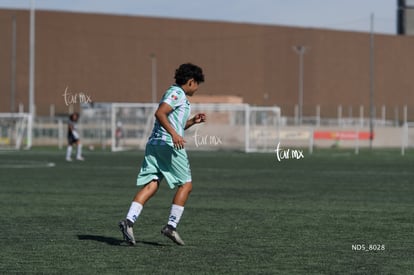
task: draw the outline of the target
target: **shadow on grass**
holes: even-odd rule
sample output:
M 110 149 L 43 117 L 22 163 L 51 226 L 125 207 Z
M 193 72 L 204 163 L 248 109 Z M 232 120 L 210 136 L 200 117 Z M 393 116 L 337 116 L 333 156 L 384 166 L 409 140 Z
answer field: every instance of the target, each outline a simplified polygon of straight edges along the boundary
M 95 235 L 77 235 L 78 239 L 81 240 L 87 240 L 101 242 L 106 243 L 106 244 L 115 246 L 126 245 L 126 243 L 122 240 L 110 237 L 101 236 Z M 144 245 L 160 246 L 164 246 L 166 245 L 155 242 L 141 241 L 137 241 L 137 243 L 146 244 Z

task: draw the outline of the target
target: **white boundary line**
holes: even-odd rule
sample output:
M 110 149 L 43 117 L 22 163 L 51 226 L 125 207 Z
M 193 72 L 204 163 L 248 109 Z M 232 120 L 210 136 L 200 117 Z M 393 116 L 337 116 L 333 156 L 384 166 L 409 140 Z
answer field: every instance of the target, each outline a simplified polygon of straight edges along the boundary
M 25 168 L 52 168 L 56 166 L 57 165 L 53 162 L 49 162 L 33 161 L 24 161 L 20 162 L 8 162 L 10 163 L 4 162 L 0 162 L 0 169 L 5 168 L 14 168 L 18 169 Z

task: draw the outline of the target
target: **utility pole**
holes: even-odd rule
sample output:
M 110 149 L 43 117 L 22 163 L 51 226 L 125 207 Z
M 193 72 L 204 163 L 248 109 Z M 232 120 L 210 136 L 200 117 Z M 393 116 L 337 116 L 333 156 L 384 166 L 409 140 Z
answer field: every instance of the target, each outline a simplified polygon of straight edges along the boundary
M 35 0 L 31 0 L 30 13 L 30 21 L 29 44 L 29 113 L 30 113 L 33 118 L 35 114 L 35 102 L 34 97 L 35 89 L 34 84 L 35 86 Z
M 374 136 L 374 120 L 375 116 L 374 95 L 374 15 L 372 12 L 371 16 L 370 25 L 370 56 L 369 60 L 370 64 L 370 71 L 369 75 L 370 79 L 369 103 L 370 113 L 369 125 L 370 131 L 370 149 L 372 149 Z
M 152 53 L 150 56 L 151 58 L 151 68 L 152 90 L 152 103 L 156 103 L 157 101 L 157 62 L 156 55 Z
M 28 130 L 29 132 L 27 144 L 27 148 L 31 148 L 32 143 L 33 131 L 32 132 L 35 113 L 35 55 L 35 0 L 30 0 L 30 24 L 29 29 L 30 27 L 29 34 L 29 112 L 30 114 L 28 124 Z
M 293 47 L 294 51 L 299 55 L 299 69 L 298 88 L 299 86 L 298 93 L 298 120 L 300 126 L 302 124 L 303 112 L 303 83 L 304 79 L 303 58 L 305 53 L 307 49 L 307 47 L 302 45 L 298 45 Z
M 16 82 L 16 35 L 17 29 L 16 16 L 14 13 L 12 16 L 12 39 L 11 60 L 11 87 L 10 108 L 10 112 L 15 112 Z

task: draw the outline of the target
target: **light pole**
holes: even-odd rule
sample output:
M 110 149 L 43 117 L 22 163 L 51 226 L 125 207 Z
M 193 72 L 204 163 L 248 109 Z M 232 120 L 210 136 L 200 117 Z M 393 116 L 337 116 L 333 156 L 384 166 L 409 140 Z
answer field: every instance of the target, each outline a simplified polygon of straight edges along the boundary
M 16 28 L 17 30 L 16 16 L 14 13 L 12 16 L 12 46 L 11 57 L 12 55 L 11 62 L 11 95 L 10 106 L 10 110 L 12 113 L 15 112 L 15 106 L 16 76 Z
M 294 51 L 299 55 L 299 75 L 298 84 L 299 88 L 298 95 L 298 122 L 300 126 L 302 124 L 303 110 L 303 80 L 304 76 L 303 63 L 303 58 L 305 53 L 307 49 L 307 47 L 302 45 L 296 45 L 298 46 L 293 46 Z
M 35 83 L 35 32 L 35 0 L 31 0 L 30 13 L 30 24 L 29 29 L 30 27 L 29 38 L 29 112 L 33 118 L 35 112 L 34 107 L 35 109 L 34 95 L 35 91 L 34 87 Z
M 369 95 L 369 102 L 370 116 L 369 120 L 370 136 L 370 149 L 372 149 L 374 136 L 374 121 L 375 117 L 374 96 L 374 14 L 371 14 L 370 27 L 370 43 L 369 48 L 370 46 L 369 65 L 369 76 L 370 80 L 369 82 L 370 86 Z
M 33 133 L 32 132 L 33 122 L 35 114 L 35 56 L 35 0 L 30 0 L 30 9 L 29 44 L 29 112 L 30 114 L 28 124 L 28 130 L 29 132 L 27 144 L 27 148 L 31 148 L 32 142 Z
M 157 101 L 157 62 L 156 55 L 152 53 L 150 56 L 151 60 L 151 68 L 152 92 L 152 103 L 156 103 Z

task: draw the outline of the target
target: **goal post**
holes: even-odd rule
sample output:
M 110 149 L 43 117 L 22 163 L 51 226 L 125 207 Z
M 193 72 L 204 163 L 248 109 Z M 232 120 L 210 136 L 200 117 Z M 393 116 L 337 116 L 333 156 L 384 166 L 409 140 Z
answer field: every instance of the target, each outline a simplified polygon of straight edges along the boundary
M 405 122 L 402 127 L 402 136 L 401 151 L 401 155 L 405 155 L 407 149 L 413 147 L 414 147 L 414 122 Z
M 231 150 L 249 152 L 271 152 L 275 150 L 277 143 L 280 115 L 280 108 L 276 107 L 269 107 L 251 106 L 247 104 L 236 104 L 221 103 L 217 104 L 191 104 L 191 115 L 198 113 L 205 113 L 207 117 L 206 123 L 196 125 L 188 129 L 185 134 L 186 146 L 188 150 L 208 151 L 227 150 Z M 144 149 L 147 141 L 151 133 L 155 120 L 154 114 L 159 104 L 145 103 L 113 103 L 111 107 L 111 147 L 112 151 L 117 151 L 133 149 Z
M 245 131 L 246 139 L 246 143 L 245 152 L 270 152 L 275 150 L 278 142 L 280 138 L 279 136 L 281 111 L 279 107 L 273 106 L 274 107 L 254 106 L 247 106 L 246 117 L 247 121 Z
M 150 134 L 155 119 L 154 115 L 158 104 L 148 103 L 111 103 L 111 150 L 114 152 L 133 149 L 143 149 Z
M 193 115 L 197 113 L 205 113 L 207 119 L 206 123 L 199 124 L 189 128 L 186 132 L 186 146 L 189 150 L 208 151 L 227 150 L 244 151 L 246 142 L 245 130 L 246 126 L 246 121 L 245 116 L 248 104 L 240 104 L 218 103 L 216 104 L 192 104 L 191 106 Z
M 31 133 L 32 129 L 32 116 L 28 113 L 0 113 L 0 150 L 18 150 L 25 146 L 26 148 L 30 148 L 32 143 L 32 137 Z

